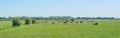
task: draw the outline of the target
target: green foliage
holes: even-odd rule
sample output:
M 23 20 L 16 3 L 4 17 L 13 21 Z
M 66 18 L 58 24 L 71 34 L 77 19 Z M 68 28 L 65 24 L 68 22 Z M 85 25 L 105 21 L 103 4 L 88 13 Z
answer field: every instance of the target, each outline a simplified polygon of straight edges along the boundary
M 26 20 L 25 18 L 25 23 L 26 25 L 31 24 L 31 20 L 32 19 L 28 18 Z
M 36 22 L 36 20 L 32 20 L 32 24 L 35 24 Z
M 20 26 L 21 24 L 19 20 L 19 18 L 14 18 L 12 22 L 13 27 Z
M 70 19 L 71 21 L 72 24 L 74 21 L 74 19 Z
M 74 19 L 71 19 L 71 21 L 74 21 Z

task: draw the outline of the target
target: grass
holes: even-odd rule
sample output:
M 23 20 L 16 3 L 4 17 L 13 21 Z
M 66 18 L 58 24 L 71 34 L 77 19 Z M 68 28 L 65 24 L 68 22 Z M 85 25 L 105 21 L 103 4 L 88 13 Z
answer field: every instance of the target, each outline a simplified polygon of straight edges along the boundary
M 113 20 L 109 21 L 111 20 L 105 20 L 107 21 L 103 20 L 105 21 L 99 21 L 99 25 L 95 26 L 97 25 L 93 25 L 89 23 L 87 24 L 62 24 L 62 23 L 51 25 L 53 24 L 47 23 L 48 24 L 43 23 L 35 24 L 27 25 L 23 25 L 19 27 L 13 28 L 2 30 L 0 30 L 0 38 L 120 38 L 120 28 L 119 30 L 120 26 L 120 21 L 118 20 L 114 21 L 116 20 L 111 21 Z M 0 27 L 5 26 L 11 26 L 11 22 L 9 21 L 0 21 L 0 25 L 2 25 Z

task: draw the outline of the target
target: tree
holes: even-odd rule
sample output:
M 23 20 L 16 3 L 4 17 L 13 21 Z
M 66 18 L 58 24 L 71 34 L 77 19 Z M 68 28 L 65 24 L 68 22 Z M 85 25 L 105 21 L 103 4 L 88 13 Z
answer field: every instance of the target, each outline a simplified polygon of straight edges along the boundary
M 74 19 L 70 19 L 71 21 L 72 24 L 74 21 Z
M 80 19 L 80 17 L 78 17 L 75 19 Z
M 31 24 L 31 20 L 32 19 L 28 18 L 26 20 L 25 18 L 25 23 L 26 25 Z
M 71 19 L 72 23 L 74 20 L 75 19 Z
M 21 24 L 19 20 L 19 18 L 14 18 L 12 21 L 13 28 L 14 27 L 22 25 Z
M 36 20 L 32 20 L 32 24 L 35 24 L 36 22 Z

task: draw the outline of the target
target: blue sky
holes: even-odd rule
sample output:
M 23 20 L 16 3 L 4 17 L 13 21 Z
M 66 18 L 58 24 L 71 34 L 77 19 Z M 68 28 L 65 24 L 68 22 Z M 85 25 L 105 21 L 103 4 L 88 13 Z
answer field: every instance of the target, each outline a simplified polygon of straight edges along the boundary
M 104 17 L 120 17 L 120 0 L 0 0 L 0 16 L 71 16 L 78 17 L 76 16 L 87 17 L 99 17 L 97 16 Z

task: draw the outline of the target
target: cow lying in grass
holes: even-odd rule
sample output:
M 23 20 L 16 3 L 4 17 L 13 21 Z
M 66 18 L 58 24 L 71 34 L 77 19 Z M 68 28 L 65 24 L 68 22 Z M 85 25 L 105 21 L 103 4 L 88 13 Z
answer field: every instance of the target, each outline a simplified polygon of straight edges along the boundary
M 57 21 L 53 21 L 53 22 L 50 23 L 53 24 L 57 23 Z
M 68 22 L 63 22 L 64 24 L 68 24 Z
M 95 25 L 98 25 L 98 22 L 94 22 L 91 24 Z

